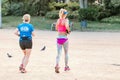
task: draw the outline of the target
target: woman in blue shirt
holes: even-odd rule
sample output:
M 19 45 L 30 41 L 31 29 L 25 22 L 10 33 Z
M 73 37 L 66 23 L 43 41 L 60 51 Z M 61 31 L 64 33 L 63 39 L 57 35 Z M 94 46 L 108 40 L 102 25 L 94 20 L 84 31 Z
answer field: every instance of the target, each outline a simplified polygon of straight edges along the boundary
M 19 69 L 21 72 L 22 73 L 26 73 L 26 70 L 25 69 L 28 63 L 31 52 L 32 46 L 32 36 L 34 36 L 34 28 L 32 24 L 30 24 L 30 15 L 29 14 L 25 14 L 23 17 L 23 23 L 22 23 L 18 25 L 16 30 L 15 31 L 15 35 L 19 36 L 20 38 L 19 39 L 19 43 L 20 47 L 22 50 L 24 54 L 24 57 L 23 58 L 20 66 Z

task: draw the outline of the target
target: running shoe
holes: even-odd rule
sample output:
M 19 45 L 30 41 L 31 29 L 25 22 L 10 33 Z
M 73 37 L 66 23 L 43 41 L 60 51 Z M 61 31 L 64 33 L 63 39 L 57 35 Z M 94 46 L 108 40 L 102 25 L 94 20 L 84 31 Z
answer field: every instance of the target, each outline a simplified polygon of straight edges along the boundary
M 69 66 L 68 66 L 64 68 L 64 71 L 69 71 L 70 70 Z
M 59 70 L 60 67 L 56 66 L 55 68 L 55 72 L 58 73 L 60 73 Z
M 20 72 L 22 70 L 23 66 L 23 64 L 21 64 L 19 68 Z
M 27 72 L 24 67 L 23 69 L 22 67 L 21 72 L 22 73 L 26 73 Z

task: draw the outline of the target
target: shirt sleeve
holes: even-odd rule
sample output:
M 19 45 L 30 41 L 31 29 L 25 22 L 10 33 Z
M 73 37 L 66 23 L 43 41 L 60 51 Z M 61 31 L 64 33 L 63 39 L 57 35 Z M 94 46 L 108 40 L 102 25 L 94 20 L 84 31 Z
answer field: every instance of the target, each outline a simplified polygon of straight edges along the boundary
M 31 31 L 33 32 L 34 31 L 34 27 L 31 23 Z

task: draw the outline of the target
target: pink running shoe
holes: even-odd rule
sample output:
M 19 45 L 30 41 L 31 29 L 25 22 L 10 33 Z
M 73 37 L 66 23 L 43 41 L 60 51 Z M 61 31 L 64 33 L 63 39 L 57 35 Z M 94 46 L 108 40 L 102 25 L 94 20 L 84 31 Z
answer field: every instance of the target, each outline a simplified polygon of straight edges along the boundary
M 69 66 L 68 66 L 64 68 L 64 71 L 69 71 L 70 70 Z
M 26 68 L 22 68 L 21 73 L 25 73 L 28 72 L 24 69 Z

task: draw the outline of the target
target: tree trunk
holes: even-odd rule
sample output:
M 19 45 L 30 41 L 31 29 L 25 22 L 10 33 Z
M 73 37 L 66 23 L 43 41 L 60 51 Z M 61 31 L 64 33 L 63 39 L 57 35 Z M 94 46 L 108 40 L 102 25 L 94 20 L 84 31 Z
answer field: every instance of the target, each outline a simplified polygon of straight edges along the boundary
M 65 0 L 65 3 L 69 3 L 70 0 Z
M 87 8 L 88 4 L 88 0 L 79 0 L 80 6 L 80 8 Z
M 79 0 L 80 6 L 80 8 L 84 8 L 83 1 L 84 0 Z
M 87 8 L 88 6 L 88 0 L 84 0 L 84 8 Z

